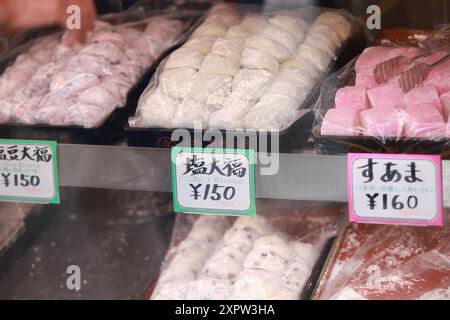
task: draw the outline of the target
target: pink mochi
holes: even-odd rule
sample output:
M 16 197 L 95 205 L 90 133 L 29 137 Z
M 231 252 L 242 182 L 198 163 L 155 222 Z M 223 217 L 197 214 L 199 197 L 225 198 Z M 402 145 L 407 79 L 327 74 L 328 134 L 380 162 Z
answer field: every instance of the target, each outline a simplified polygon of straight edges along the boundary
M 446 138 L 449 139 L 450 139 L 450 122 L 448 122 L 446 126 Z
M 404 95 L 405 103 L 407 108 L 419 104 L 430 104 L 434 106 L 441 114 L 443 114 L 443 110 L 440 98 L 436 89 L 434 86 L 427 85 L 425 86 L 415 88 Z
M 335 100 L 335 108 L 339 108 L 365 109 L 368 108 L 368 102 L 365 88 L 348 86 L 339 89 L 336 93 Z
M 364 129 L 363 134 L 366 136 L 372 136 L 376 137 L 385 138 L 393 137 L 397 138 L 401 137 L 403 133 L 403 129 L 404 121 L 400 114 L 399 109 L 387 107 L 382 110 L 378 109 L 370 109 L 362 111 L 360 116 L 361 126 Z
M 404 108 L 406 107 L 403 93 L 398 85 L 390 84 L 384 84 L 367 90 L 367 94 L 368 96 L 369 102 L 373 108 Z
M 405 119 L 405 133 L 407 137 L 416 138 L 425 138 L 435 140 L 442 139 L 445 135 L 445 122 L 440 112 L 431 104 L 421 104 L 412 106 L 402 111 Z
M 431 85 L 435 86 L 439 93 L 440 94 L 450 91 L 450 61 L 446 61 L 446 62 L 440 65 L 439 65 L 432 69 L 424 83 L 427 85 Z
M 441 103 L 443 110 L 444 120 L 447 121 L 448 121 L 450 114 L 450 92 L 446 92 L 440 96 Z
M 360 124 L 359 116 L 360 110 L 356 109 L 352 109 L 340 108 L 338 109 L 334 108 L 329 110 L 328 110 L 323 120 L 321 128 L 321 135 L 329 135 L 352 136 L 358 136 L 358 128 Z

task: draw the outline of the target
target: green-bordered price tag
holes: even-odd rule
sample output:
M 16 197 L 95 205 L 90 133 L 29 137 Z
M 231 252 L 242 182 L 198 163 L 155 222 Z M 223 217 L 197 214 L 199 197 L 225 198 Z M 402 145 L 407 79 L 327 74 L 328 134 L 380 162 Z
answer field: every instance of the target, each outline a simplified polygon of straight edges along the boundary
M 256 216 L 254 185 L 254 150 L 209 149 L 173 147 L 172 152 L 172 182 L 174 205 L 175 212 L 180 212 L 200 214 L 212 214 L 246 216 Z
M 0 201 L 26 202 L 59 204 L 59 194 L 57 170 L 57 143 L 53 141 L 8 140 L 0 139 Z

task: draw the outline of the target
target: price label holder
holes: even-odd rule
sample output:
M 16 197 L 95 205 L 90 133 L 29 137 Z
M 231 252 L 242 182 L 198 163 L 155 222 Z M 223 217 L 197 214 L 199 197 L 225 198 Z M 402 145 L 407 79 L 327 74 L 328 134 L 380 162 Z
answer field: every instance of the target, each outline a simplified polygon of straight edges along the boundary
M 0 201 L 27 202 L 46 204 L 59 204 L 60 200 L 59 195 L 57 168 L 57 143 L 53 141 L 10 140 L 0 139 Z
M 440 156 L 430 155 L 384 154 L 349 154 L 347 162 L 349 219 L 351 222 L 424 226 L 443 226 L 442 173 Z
M 172 152 L 172 183 L 174 206 L 175 212 L 180 212 L 198 214 L 209 214 L 243 216 L 256 216 L 254 185 L 254 150 L 215 149 L 209 148 L 191 148 L 173 147 Z

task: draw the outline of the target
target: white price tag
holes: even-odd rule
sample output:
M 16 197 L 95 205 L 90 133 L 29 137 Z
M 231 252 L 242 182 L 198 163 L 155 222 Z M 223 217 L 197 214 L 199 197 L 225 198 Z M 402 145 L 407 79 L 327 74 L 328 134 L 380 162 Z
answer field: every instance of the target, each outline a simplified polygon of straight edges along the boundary
M 348 178 L 349 212 L 350 221 L 371 223 L 440 226 L 443 222 L 441 158 L 439 156 L 427 155 L 380 154 L 348 154 Z
M 253 165 L 253 150 L 245 150 L 207 149 L 185 148 L 174 147 L 172 151 L 172 182 L 174 201 L 174 207 L 176 212 L 251 216 L 255 214 L 254 180 Z
M 7 201 L 45 203 L 59 203 L 59 196 L 57 170 L 57 153 L 56 142 L 50 141 L 7 140 L 0 139 L 0 201 Z

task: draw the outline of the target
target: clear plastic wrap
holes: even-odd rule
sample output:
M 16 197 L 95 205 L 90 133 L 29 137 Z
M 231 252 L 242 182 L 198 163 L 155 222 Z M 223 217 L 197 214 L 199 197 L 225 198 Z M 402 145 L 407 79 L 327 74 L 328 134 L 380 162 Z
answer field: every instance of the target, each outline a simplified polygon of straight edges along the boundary
M 318 296 L 319 299 L 356 300 L 377 299 L 450 299 L 449 291 L 450 287 L 450 227 L 440 228 L 401 227 L 390 226 L 353 224 L 348 226 L 342 238 Z
M 0 71 L 4 71 L 0 79 L 0 123 L 35 124 L 43 124 L 55 126 L 75 126 L 87 128 L 97 128 L 111 115 L 114 110 L 125 106 L 127 95 L 145 73 L 165 51 L 181 41 L 199 15 L 198 11 L 174 13 L 154 12 L 129 12 L 106 16 L 97 22 L 94 30 L 88 36 L 87 43 L 70 48 L 61 43 L 61 39 L 65 35 L 59 32 L 33 39 L 22 44 L 14 46 L 0 57 Z
M 321 90 L 321 95 L 315 106 L 315 118 L 314 133 L 318 148 L 325 153 L 345 153 L 351 151 L 365 151 L 445 153 L 450 135 L 448 119 L 450 107 L 449 90 L 450 63 L 444 63 L 432 69 L 423 85 L 405 93 L 400 87 L 398 76 L 383 84 L 375 82 L 374 71 L 377 64 L 399 56 L 413 58 L 424 52 L 416 46 L 397 40 L 401 43 L 393 41 L 383 41 L 378 45 L 367 48 L 361 55 L 326 80 Z M 438 50 L 414 63 L 424 62 L 428 64 L 439 59 L 444 53 Z
M 18 238 L 20 234 L 24 229 L 24 221 L 26 217 L 32 210 L 37 205 L 31 204 L 7 203 L 2 203 L 0 206 L 0 255 Z
M 257 217 L 241 217 L 237 218 L 218 216 L 196 216 L 181 214 L 177 216 L 171 247 L 162 266 L 160 275 L 151 295 L 151 299 L 221 300 L 226 299 L 240 300 L 257 299 L 300 299 L 305 288 L 309 286 L 309 279 L 327 240 L 334 236 L 337 228 L 335 224 L 338 208 L 309 208 L 307 209 L 259 209 Z
M 135 117 L 130 119 L 130 126 L 134 128 L 198 128 L 200 124 L 203 129 L 240 129 L 281 131 L 289 127 L 299 116 L 298 110 L 307 99 L 321 76 L 326 73 L 343 45 L 352 33 L 355 20 L 348 12 L 309 7 L 286 11 L 266 11 L 262 14 L 239 9 L 231 5 L 217 4 L 210 10 L 206 19 L 194 32 L 188 41 L 161 63 L 157 71 L 139 102 Z

